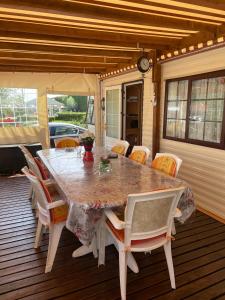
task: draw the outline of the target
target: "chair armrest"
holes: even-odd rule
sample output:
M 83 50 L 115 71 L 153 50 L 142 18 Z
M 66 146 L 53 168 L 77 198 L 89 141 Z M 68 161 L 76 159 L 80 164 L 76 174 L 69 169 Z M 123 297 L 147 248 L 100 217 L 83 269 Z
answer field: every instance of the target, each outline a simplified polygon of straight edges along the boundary
M 176 208 L 176 211 L 174 217 L 177 218 L 181 217 L 182 215 L 182 213 L 180 209 Z
M 52 179 L 48 179 L 44 180 L 44 183 L 46 186 L 51 185 L 56 185 L 55 181 Z
M 104 212 L 106 216 L 116 229 L 120 230 L 125 228 L 125 222 L 121 221 L 114 212 L 110 209 L 105 209 L 105 211 Z
M 67 203 L 63 200 L 58 200 L 53 202 L 48 204 L 47 207 L 49 209 L 55 208 L 66 204 Z

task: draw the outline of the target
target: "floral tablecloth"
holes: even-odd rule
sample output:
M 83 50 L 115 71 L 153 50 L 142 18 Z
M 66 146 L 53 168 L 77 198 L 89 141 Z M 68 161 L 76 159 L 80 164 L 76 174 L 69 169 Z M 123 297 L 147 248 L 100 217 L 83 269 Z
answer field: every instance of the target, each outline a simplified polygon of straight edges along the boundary
M 182 216 L 179 222 L 184 222 L 191 214 L 195 208 L 193 195 L 185 182 L 179 179 L 168 176 L 147 166 L 132 161 L 125 157 L 121 156 L 115 159 L 111 159 L 112 169 L 110 173 L 103 174 L 99 173 L 99 165 L 101 156 L 106 155 L 107 151 L 103 148 L 99 147 L 94 149 L 94 162 L 83 162 L 82 158 L 75 154 L 77 152 L 68 152 L 63 149 L 50 149 L 38 151 L 38 154 L 56 182 L 62 195 L 68 201 L 70 208 L 66 226 L 70 230 L 75 233 L 83 244 L 89 244 L 93 237 L 96 224 L 103 214 L 103 209 L 109 207 L 123 207 L 126 203 L 128 194 L 135 193 L 149 192 L 159 190 L 180 187 L 187 187 L 178 205 L 182 212 Z

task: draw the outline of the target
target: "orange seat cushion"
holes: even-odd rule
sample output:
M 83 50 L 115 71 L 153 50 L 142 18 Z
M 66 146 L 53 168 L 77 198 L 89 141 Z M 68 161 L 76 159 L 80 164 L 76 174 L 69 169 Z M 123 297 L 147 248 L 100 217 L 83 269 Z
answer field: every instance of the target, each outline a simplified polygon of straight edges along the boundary
M 129 157 L 130 159 L 140 163 L 145 164 L 146 160 L 146 155 L 145 151 L 137 150 L 139 151 L 133 151 L 130 155 Z
M 57 142 L 56 147 L 57 148 L 64 148 L 71 147 L 75 147 L 79 146 L 79 142 L 75 140 L 69 139 L 64 139 L 64 140 Z
M 152 161 L 151 167 L 158 170 L 163 172 L 171 176 L 175 177 L 176 175 L 176 169 L 177 167 L 176 162 L 172 157 L 164 156 L 160 156 L 156 158 Z
M 51 220 L 54 224 L 66 221 L 68 214 L 68 206 L 67 204 L 54 208 L 50 209 L 50 214 Z M 54 188 L 47 188 L 47 187 L 41 179 L 40 182 L 42 186 L 46 197 L 48 202 L 50 203 L 54 202 L 53 199 L 58 193 L 57 192 Z
M 45 180 L 49 178 L 49 175 L 47 171 L 43 166 L 41 162 L 40 162 L 38 158 L 34 157 L 35 163 L 36 163 L 41 174 L 43 180 Z
M 116 229 L 110 221 L 111 220 L 107 219 L 106 222 L 109 227 L 115 236 L 118 240 L 124 243 L 124 229 L 120 230 Z M 140 245 L 140 244 L 155 240 L 165 236 L 166 238 L 166 234 L 161 234 L 163 235 L 160 235 L 156 237 L 146 239 L 138 240 L 132 240 L 131 242 L 131 246 Z
M 122 145 L 114 145 L 116 146 L 112 147 L 111 151 L 114 152 L 118 154 L 124 155 L 125 153 L 124 154 L 125 150 L 125 147 Z

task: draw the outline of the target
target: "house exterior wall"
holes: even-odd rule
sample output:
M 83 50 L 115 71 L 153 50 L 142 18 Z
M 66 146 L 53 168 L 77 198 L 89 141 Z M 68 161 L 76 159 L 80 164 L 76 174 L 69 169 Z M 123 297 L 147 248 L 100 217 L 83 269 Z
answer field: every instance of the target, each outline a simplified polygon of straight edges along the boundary
M 152 79 L 152 72 L 150 72 L 144 75 L 144 81 L 143 104 L 143 109 L 142 132 L 142 144 L 146 146 L 150 149 L 152 148 L 152 119 L 153 111 L 152 102 L 151 102 L 153 98 L 153 87 L 151 83 Z M 125 83 L 138 80 L 143 79 L 142 75 L 141 73 L 137 71 L 132 71 L 134 72 L 127 73 L 103 80 L 102 85 L 102 93 L 104 93 L 104 89 L 109 87 L 118 86 L 118 85 L 122 88 L 122 84 Z M 102 120 L 102 132 L 104 132 L 104 123 Z
M 169 152 L 178 155 L 183 161 L 178 177 L 186 180 L 193 190 L 197 205 L 221 218 L 225 219 L 225 190 L 224 186 L 225 182 L 225 151 L 206 147 L 163 139 L 163 133 L 162 135 L 165 95 L 165 81 L 169 79 L 192 75 L 225 69 L 225 48 L 220 48 L 184 58 L 179 59 L 162 64 L 162 88 L 161 93 L 162 97 L 161 101 L 161 105 L 160 152 Z

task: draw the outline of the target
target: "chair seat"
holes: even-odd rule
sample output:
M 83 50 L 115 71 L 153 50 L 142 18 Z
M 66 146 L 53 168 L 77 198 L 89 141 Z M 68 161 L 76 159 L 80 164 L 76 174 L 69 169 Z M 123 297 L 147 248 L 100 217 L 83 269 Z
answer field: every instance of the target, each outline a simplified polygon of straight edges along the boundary
M 51 219 L 54 224 L 61 222 L 66 221 L 68 214 L 68 205 L 66 204 L 55 208 L 50 209 Z M 62 198 L 56 189 L 54 185 L 54 184 L 47 186 L 48 191 L 50 194 L 52 202 L 59 200 Z
M 160 156 L 156 158 L 152 161 L 151 167 L 158 170 L 163 172 L 169 175 L 174 177 L 176 176 L 176 172 L 177 166 L 175 159 L 172 158 L 167 156 Z
M 112 147 L 111 151 L 116 153 L 119 154 L 123 155 L 125 151 L 125 147 L 122 145 L 114 145 L 116 146 Z
M 144 247 L 146 243 L 149 246 L 150 243 L 152 243 L 152 247 L 156 242 L 157 244 L 161 242 L 161 241 L 164 242 L 166 238 L 166 234 L 163 234 L 156 237 L 146 239 L 138 240 L 132 240 L 131 242 L 131 246 L 137 246 Z M 106 222 L 110 229 L 118 240 L 121 242 L 124 242 L 124 229 L 120 230 L 116 229 L 110 221 L 110 220 L 107 219 Z
M 139 150 L 138 151 L 134 151 L 130 154 L 129 158 L 132 160 L 133 160 L 142 164 L 145 164 L 146 160 L 146 156 L 147 156 L 145 152 L 146 151 Z

